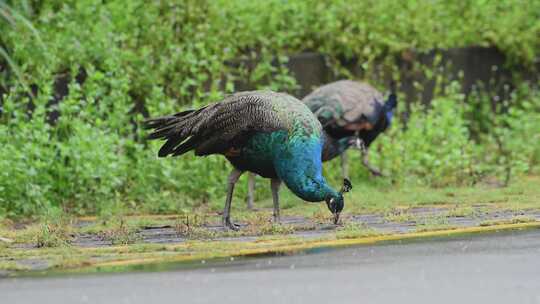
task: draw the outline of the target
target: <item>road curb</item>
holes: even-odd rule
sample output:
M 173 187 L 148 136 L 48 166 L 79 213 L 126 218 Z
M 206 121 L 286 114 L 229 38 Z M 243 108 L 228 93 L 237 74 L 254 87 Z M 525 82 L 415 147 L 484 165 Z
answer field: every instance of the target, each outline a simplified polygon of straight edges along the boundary
M 435 237 L 447 237 L 471 234 L 513 230 L 518 230 L 540 228 L 540 221 L 510 224 L 497 224 L 490 226 L 482 226 L 459 228 L 434 231 L 384 235 L 368 237 L 330 240 L 306 240 L 298 244 L 280 244 L 280 240 L 269 240 L 264 242 L 272 246 L 263 248 L 241 249 L 231 252 L 210 256 L 201 254 L 191 255 L 179 255 L 167 257 L 153 257 L 140 259 L 132 259 L 117 261 L 112 261 L 97 263 L 87 267 L 77 269 L 83 272 L 92 270 L 105 271 L 109 268 L 114 272 L 114 268 L 160 263 L 191 262 L 201 260 L 208 260 L 222 258 L 244 257 L 271 254 L 304 251 L 319 248 L 334 248 L 358 245 L 369 245 L 389 241 L 394 241 L 420 239 Z M 244 242 L 246 247 L 258 243 L 262 241 L 254 241 L 252 242 Z M 176 245 L 170 245 L 171 250 L 185 245 L 183 244 L 178 244 Z

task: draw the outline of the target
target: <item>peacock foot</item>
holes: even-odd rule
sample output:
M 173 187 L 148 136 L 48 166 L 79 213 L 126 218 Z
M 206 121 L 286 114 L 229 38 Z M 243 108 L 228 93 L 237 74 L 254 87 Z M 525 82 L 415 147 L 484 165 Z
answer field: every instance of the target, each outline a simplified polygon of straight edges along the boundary
M 225 228 L 226 228 L 230 229 L 234 231 L 238 231 L 240 229 L 240 225 L 233 223 L 228 219 L 226 219 L 223 224 Z
M 371 169 L 369 170 L 372 175 L 376 177 L 386 177 L 386 175 L 385 175 L 380 171 L 376 169 Z

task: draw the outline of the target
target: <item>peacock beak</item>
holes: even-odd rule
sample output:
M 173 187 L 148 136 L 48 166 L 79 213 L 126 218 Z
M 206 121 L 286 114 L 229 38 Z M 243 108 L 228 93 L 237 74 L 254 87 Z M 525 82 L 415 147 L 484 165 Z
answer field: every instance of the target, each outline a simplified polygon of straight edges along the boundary
M 339 221 L 340 213 L 341 212 L 337 212 L 333 214 L 334 216 L 334 225 L 337 225 Z

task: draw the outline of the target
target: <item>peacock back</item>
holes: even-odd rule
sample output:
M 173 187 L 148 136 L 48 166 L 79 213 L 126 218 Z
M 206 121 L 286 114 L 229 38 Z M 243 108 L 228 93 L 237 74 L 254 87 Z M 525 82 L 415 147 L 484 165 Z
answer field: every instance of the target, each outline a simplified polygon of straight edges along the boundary
M 304 98 L 303 101 L 318 118 L 324 126 L 331 126 L 335 128 L 339 128 L 351 123 L 366 121 L 372 124 L 376 123 L 383 109 L 384 102 L 383 95 L 377 90 L 368 84 L 347 80 L 341 80 L 320 87 Z

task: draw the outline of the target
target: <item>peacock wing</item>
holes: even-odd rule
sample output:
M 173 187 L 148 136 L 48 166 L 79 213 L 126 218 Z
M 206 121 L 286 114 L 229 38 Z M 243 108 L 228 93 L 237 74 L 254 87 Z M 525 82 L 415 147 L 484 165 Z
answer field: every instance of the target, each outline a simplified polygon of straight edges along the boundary
M 303 100 L 317 116 L 323 125 L 345 126 L 350 123 L 358 122 L 366 120 L 372 124 L 376 123 L 383 109 L 384 101 L 382 94 L 371 86 L 365 83 L 361 83 L 354 81 L 343 80 L 328 84 L 319 88 L 304 98 Z
M 209 105 L 196 111 L 187 111 L 163 118 L 152 119 L 146 124 L 156 129 L 149 137 L 168 139 L 160 150 L 159 156 L 174 155 L 180 155 L 194 149 L 196 155 L 206 155 L 220 153 L 225 153 L 232 148 L 241 148 L 254 133 L 261 132 L 269 132 L 279 130 L 288 130 L 289 126 L 282 113 L 285 109 L 276 106 L 276 99 L 286 98 L 287 95 L 268 91 L 254 91 L 234 94 L 227 97 L 221 102 Z M 162 119 L 167 124 L 159 124 L 154 121 Z

